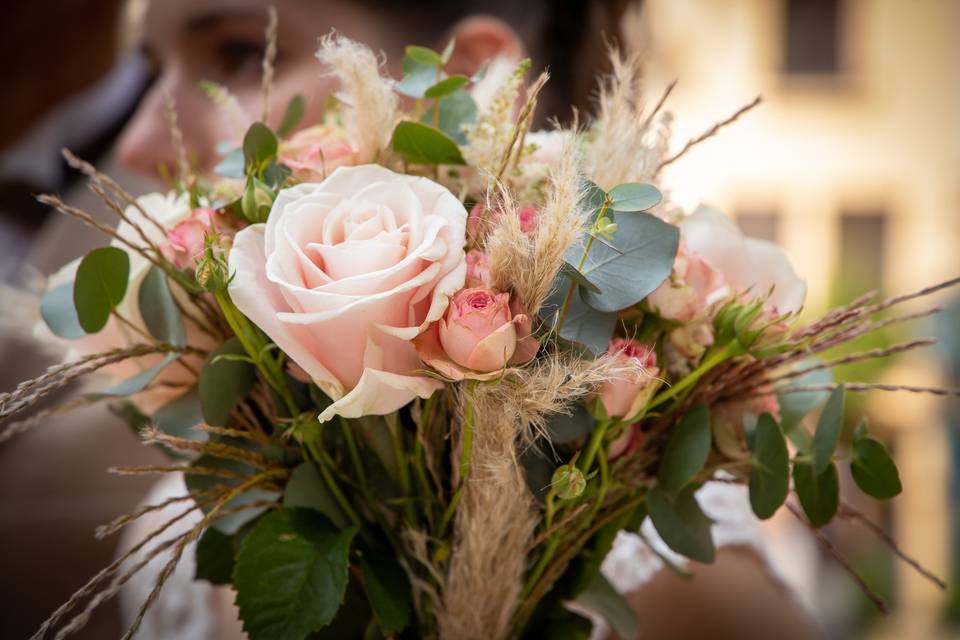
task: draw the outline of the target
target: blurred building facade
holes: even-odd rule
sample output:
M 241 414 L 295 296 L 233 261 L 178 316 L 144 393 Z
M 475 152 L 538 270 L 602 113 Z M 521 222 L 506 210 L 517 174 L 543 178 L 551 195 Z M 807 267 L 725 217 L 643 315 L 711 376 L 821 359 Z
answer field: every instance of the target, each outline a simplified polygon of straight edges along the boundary
M 830 305 L 869 289 L 902 294 L 960 273 L 960 1 L 947 0 L 646 0 L 634 39 L 648 48 L 648 95 L 652 100 L 674 79 L 680 80 L 667 105 L 674 114 L 674 141 L 677 148 L 761 93 L 763 104 L 671 166 L 663 178 L 677 201 L 691 208 L 701 201 L 713 203 L 737 218 L 748 233 L 782 243 L 810 287 L 806 313 L 820 313 Z M 901 393 L 870 399 L 869 412 L 878 417 L 897 458 L 905 490 L 892 506 L 892 529 L 901 546 L 943 576 L 949 567 L 950 466 L 947 433 L 942 403 L 930 398 Z M 937 637 L 945 596 L 902 565 L 896 565 L 896 616 L 873 633 L 907 637 Z M 914 384 L 945 384 L 932 353 L 899 360 L 882 378 Z

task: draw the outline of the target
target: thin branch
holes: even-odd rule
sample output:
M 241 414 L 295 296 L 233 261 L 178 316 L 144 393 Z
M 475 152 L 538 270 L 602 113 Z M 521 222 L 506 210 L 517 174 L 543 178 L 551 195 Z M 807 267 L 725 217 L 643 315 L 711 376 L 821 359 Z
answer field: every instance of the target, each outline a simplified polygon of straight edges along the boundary
M 721 129 L 733 123 L 743 115 L 757 106 L 762 102 L 762 97 L 758 95 L 753 101 L 737 110 L 735 113 L 726 119 L 715 124 L 708 130 L 696 138 L 689 140 L 683 148 L 677 153 L 661 162 L 658 166 L 656 172 L 660 171 L 680 158 L 696 145 L 715 135 Z
M 277 47 L 277 38 L 278 16 L 276 7 L 271 5 L 268 9 L 268 23 L 265 33 L 266 46 L 262 63 L 262 71 L 261 88 L 263 100 L 262 122 L 266 123 L 270 115 L 270 104 L 273 85 Z

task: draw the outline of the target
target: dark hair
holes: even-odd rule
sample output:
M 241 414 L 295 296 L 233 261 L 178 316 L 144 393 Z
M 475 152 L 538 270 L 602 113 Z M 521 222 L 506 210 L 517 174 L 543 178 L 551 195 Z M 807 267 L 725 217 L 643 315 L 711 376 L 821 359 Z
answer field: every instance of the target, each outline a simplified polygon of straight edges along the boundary
M 549 69 L 551 78 L 542 95 L 538 110 L 539 118 L 554 117 L 565 120 L 571 116 L 571 108 L 587 109 L 596 85 L 597 74 L 608 70 L 607 45 L 621 41 L 620 21 L 630 4 L 638 5 L 642 0 L 448 0 L 433 1 L 411 0 L 364 0 L 367 5 L 390 12 L 403 19 L 421 37 L 437 39 L 460 20 L 472 14 L 484 14 L 497 17 L 509 23 L 518 31 L 536 65 Z

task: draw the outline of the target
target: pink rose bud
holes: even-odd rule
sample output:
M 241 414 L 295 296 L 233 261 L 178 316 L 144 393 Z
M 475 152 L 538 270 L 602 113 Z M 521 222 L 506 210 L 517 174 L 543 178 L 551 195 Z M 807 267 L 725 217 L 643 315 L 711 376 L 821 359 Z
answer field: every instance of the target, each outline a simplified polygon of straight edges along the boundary
M 192 211 L 189 217 L 177 224 L 168 232 L 166 241 L 161 248 L 165 257 L 179 268 L 183 269 L 194 265 L 195 261 L 200 258 L 204 250 L 206 235 L 213 230 L 213 223 L 216 213 L 213 209 L 205 208 L 197 208 Z
M 491 283 L 491 275 L 488 255 L 484 252 L 477 250 L 471 250 L 466 253 L 465 259 L 467 266 L 466 287 L 489 287 Z
M 705 317 L 711 305 L 725 294 L 726 288 L 722 275 L 697 253 L 689 251 L 681 245 L 676 258 L 671 276 L 646 298 L 652 309 L 663 318 L 683 323 L 688 323 L 699 317 Z
M 656 390 L 659 385 L 656 355 L 650 346 L 635 341 L 622 338 L 614 338 L 607 349 L 617 360 L 624 361 L 634 360 L 644 371 L 634 376 L 619 377 L 606 381 L 601 388 L 601 399 L 609 417 L 631 418 L 635 416 Z
M 510 305 L 510 295 L 482 287 L 459 290 L 452 298 L 445 316 L 439 322 L 439 340 L 448 357 L 456 364 L 478 372 L 492 372 L 504 368 L 513 356 L 517 346 L 518 335 Z
M 281 145 L 278 154 L 280 161 L 291 169 L 295 178 L 302 182 L 319 182 L 326 178 L 336 167 L 355 164 L 357 151 L 348 141 L 344 132 L 335 127 L 326 125 L 317 125 L 299 131 Z

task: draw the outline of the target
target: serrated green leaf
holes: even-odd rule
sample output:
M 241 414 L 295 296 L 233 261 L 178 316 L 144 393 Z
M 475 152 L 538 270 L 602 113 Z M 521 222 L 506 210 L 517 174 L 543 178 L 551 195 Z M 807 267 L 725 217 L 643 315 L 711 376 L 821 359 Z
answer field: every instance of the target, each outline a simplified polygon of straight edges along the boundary
M 91 251 L 81 260 L 75 276 L 73 292 L 73 301 L 79 324 L 88 334 L 98 332 L 106 325 L 111 313 L 122 301 L 127 290 L 130 268 L 129 255 L 121 249 L 114 247 L 104 247 Z
M 207 580 L 213 584 L 224 585 L 231 583 L 234 566 L 234 553 L 233 538 L 217 529 L 209 526 L 199 538 L 196 548 L 196 563 L 195 580 Z
M 199 382 L 199 391 L 202 410 L 205 421 L 213 426 L 227 426 L 231 412 L 235 409 L 238 404 L 251 390 L 255 380 L 255 368 L 247 363 L 234 360 L 218 359 L 218 355 L 227 354 L 241 355 L 246 353 L 244 349 L 237 338 L 231 338 L 209 354 L 200 373 Z
M 545 428 L 551 442 L 555 444 L 562 444 L 572 442 L 584 437 L 593 431 L 595 420 L 582 404 L 575 403 L 569 407 L 570 415 L 560 412 L 552 414 L 547 420 Z
M 408 576 L 394 557 L 383 554 L 365 553 L 360 561 L 364 579 L 363 586 L 383 637 L 388 637 L 401 631 L 410 624 L 413 605 L 412 593 Z
M 712 563 L 716 554 L 712 536 L 711 521 L 701 510 L 694 496 L 695 488 L 690 486 L 674 497 L 658 487 L 651 489 L 647 496 L 647 505 L 652 522 L 663 541 L 674 551 L 690 559 L 705 563 Z
M 581 605 L 587 610 L 599 615 L 606 620 L 619 638 L 626 640 L 638 638 L 640 634 L 640 624 L 635 611 L 624 598 L 599 571 L 587 588 L 577 597 L 576 602 Z
M 297 94 L 291 98 L 286 107 L 281 123 L 277 129 L 276 135 L 283 138 L 289 135 L 295 129 L 302 119 L 305 111 L 305 101 L 303 95 Z
M 311 509 L 282 508 L 264 516 L 245 539 L 237 556 L 234 574 L 234 585 L 237 592 L 236 600 L 245 631 L 252 640 L 302 640 L 309 634 L 320 629 L 332 621 L 343 600 L 348 580 L 348 556 L 355 529 L 340 531 L 323 515 Z
M 819 528 L 830 522 L 837 512 L 839 501 L 839 486 L 836 465 L 830 461 L 822 473 L 816 474 L 812 465 L 807 463 L 795 463 L 793 469 L 794 488 L 804 511 L 812 525 Z
M 613 187 L 609 192 L 610 208 L 619 212 L 638 212 L 647 210 L 659 204 L 662 198 L 661 192 L 654 185 L 635 183 L 625 183 Z
M 276 136 L 270 128 L 261 122 L 254 122 L 245 134 L 242 146 L 245 162 L 245 166 L 251 169 L 255 172 L 259 172 L 268 162 L 276 156 L 278 149 L 278 141 Z
M 312 462 L 307 461 L 302 463 L 294 469 L 285 487 L 283 501 L 284 507 L 301 507 L 314 509 L 325 515 L 339 528 L 345 528 L 349 522 L 340 509 L 316 467 Z
M 403 156 L 407 161 L 415 164 L 436 165 L 463 165 L 465 162 L 461 152 L 455 141 L 446 134 L 420 122 L 405 121 L 398 124 L 394 130 L 391 142 L 392 148 Z
M 168 284 L 166 275 L 159 267 L 153 266 L 148 271 L 141 284 L 138 295 L 138 303 L 141 316 L 150 334 L 159 341 L 178 346 L 186 345 L 186 334 L 183 321 Z
M 41 300 L 40 309 L 41 316 L 44 322 L 54 335 L 65 339 L 74 340 L 84 337 L 86 333 L 80 324 L 73 300 L 74 282 L 69 282 L 58 286 L 46 292 Z
M 844 411 L 844 388 L 841 384 L 831 393 L 821 414 L 814 434 L 810 452 L 813 462 L 813 470 L 816 475 L 821 475 L 830 463 L 838 442 L 842 428 Z
M 750 473 L 749 486 L 749 495 L 752 509 L 757 518 L 768 519 L 782 506 L 789 492 L 789 455 L 785 438 L 773 417 L 767 413 L 763 413 L 758 420 L 753 439 L 753 466 Z
M 456 92 L 467 84 L 470 80 L 466 76 L 460 75 L 454 75 L 441 80 L 430 87 L 424 93 L 424 97 L 432 99 L 440 98 Z
M 886 448 L 881 442 L 869 437 L 861 437 L 854 440 L 852 451 L 851 472 L 858 487 L 865 493 L 875 498 L 882 499 L 889 499 L 901 493 L 902 486 L 896 465 Z
M 679 228 L 647 213 L 617 217 L 618 230 L 613 236 L 609 246 L 603 242 L 593 241 L 582 272 L 586 278 L 600 289 L 602 293 L 585 292 L 584 299 L 587 304 L 600 311 L 615 312 L 631 307 L 641 301 L 663 283 L 672 271 L 679 241 Z M 567 261 L 578 265 L 584 248 L 579 242 L 572 247 L 566 256 Z
M 687 413 L 679 424 L 669 434 L 658 472 L 659 485 L 667 492 L 678 492 L 702 470 L 711 449 L 711 434 L 709 410 L 703 405 L 699 405 Z

